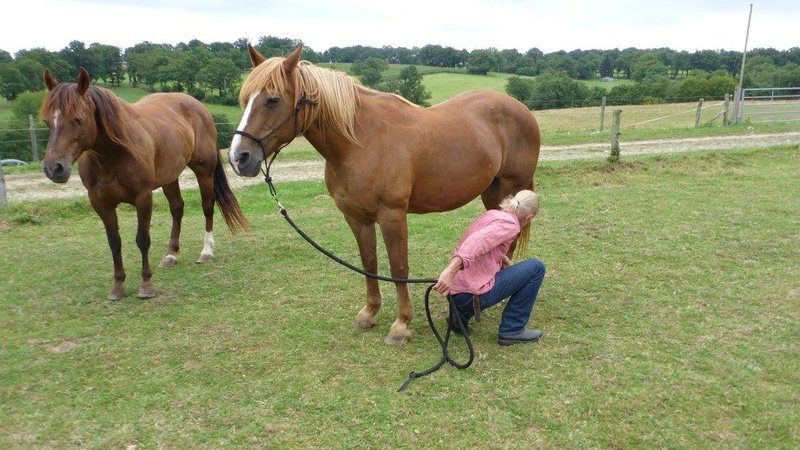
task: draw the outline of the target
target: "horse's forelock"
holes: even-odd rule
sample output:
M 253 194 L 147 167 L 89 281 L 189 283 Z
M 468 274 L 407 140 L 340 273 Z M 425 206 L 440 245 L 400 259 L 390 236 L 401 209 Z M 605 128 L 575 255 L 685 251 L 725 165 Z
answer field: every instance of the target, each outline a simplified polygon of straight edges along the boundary
M 42 105 L 41 114 L 43 117 L 58 110 L 63 116 L 70 117 L 75 117 L 80 113 L 80 109 L 86 106 L 77 90 L 77 85 L 74 83 L 61 83 L 54 88 L 46 97 Z
M 306 61 L 301 61 L 296 68 L 294 102 L 298 101 L 301 95 L 305 94 L 307 99 L 315 103 L 314 107 L 305 107 L 302 112 L 305 125 L 319 119 L 322 128 L 330 128 L 353 142 L 357 142 L 354 131 L 355 115 L 358 101 L 356 88 L 361 85 L 357 80 L 344 73 L 318 67 Z M 289 81 L 282 67 L 285 58 L 275 57 L 267 60 L 255 67 L 242 86 L 239 97 L 240 105 L 244 108 L 252 96 L 264 90 L 277 93 L 286 91 Z
M 241 107 L 245 107 L 250 98 L 254 95 L 265 89 L 269 91 L 284 92 L 287 81 L 284 73 L 280 68 L 284 58 L 279 58 L 275 57 L 266 60 L 254 68 L 243 84 L 240 90 L 239 101 Z

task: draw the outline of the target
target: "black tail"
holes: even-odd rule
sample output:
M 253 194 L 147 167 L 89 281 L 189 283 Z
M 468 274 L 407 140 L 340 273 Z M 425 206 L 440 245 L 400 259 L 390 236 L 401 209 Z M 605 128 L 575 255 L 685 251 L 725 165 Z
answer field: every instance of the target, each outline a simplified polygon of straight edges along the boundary
M 218 158 L 214 174 L 214 190 L 217 203 L 221 211 L 229 229 L 234 233 L 240 230 L 250 231 L 250 225 L 240 208 L 238 202 L 233 193 L 228 183 L 227 178 L 221 157 Z

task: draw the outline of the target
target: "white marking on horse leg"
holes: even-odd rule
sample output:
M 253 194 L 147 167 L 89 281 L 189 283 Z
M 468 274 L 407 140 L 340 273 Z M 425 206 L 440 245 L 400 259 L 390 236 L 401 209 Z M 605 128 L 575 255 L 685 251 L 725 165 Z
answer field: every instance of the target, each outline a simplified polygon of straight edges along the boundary
M 247 124 L 250 115 L 252 111 L 252 106 L 259 94 L 257 93 L 250 97 L 237 130 L 238 131 L 243 131 Z M 229 151 L 229 161 L 235 161 L 235 153 L 242 140 L 242 136 L 239 134 L 234 134 Z M 238 174 L 238 168 L 236 164 L 233 164 L 234 169 Z
M 204 246 L 197 263 L 203 263 L 211 261 L 213 258 L 213 249 L 215 241 L 212 232 L 205 232 L 204 241 Z

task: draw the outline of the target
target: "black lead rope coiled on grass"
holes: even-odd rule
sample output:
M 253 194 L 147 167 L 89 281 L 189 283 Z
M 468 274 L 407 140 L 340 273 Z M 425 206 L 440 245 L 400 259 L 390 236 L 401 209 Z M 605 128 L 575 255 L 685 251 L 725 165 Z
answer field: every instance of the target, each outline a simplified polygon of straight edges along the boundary
M 365 276 L 382 281 L 398 283 L 420 284 L 431 283 L 426 290 L 424 304 L 428 323 L 442 350 L 442 359 L 432 367 L 421 372 L 412 371 L 404 384 L 397 391 L 402 392 L 416 379 L 430 374 L 439 369 L 447 362 L 459 369 L 466 369 L 471 365 L 474 359 L 474 348 L 459 313 L 453 313 L 457 310 L 452 296 L 448 295 L 449 317 L 456 317 L 459 328 L 469 350 L 469 358 L 467 362 L 462 364 L 449 357 L 449 342 L 452 332 L 449 325 L 443 339 L 434 323 L 430 309 L 430 294 L 437 279 L 402 279 L 392 278 L 370 273 L 347 262 L 334 255 L 317 243 L 301 230 L 289 216 L 285 208 L 279 203 L 280 212 L 291 226 L 310 244 L 319 251 L 340 264 Z M 271 179 L 267 177 L 267 182 L 272 186 Z
M 443 339 L 434 324 L 430 309 L 430 293 L 438 279 L 400 279 L 382 276 L 370 273 L 345 261 L 333 254 L 313 240 L 297 226 L 279 200 L 269 172 L 272 163 L 280 151 L 274 153 L 263 172 L 271 194 L 275 200 L 281 214 L 300 236 L 320 252 L 342 265 L 360 274 L 377 280 L 396 283 L 421 284 L 430 284 L 426 291 L 424 304 L 428 323 L 442 350 L 442 358 L 433 366 L 421 372 L 410 371 L 409 377 L 397 391 L 402 392 L 416 379 L 430 374 L 439 369 L 447 362 L 459 369 L 466 369 L 471 365 L 474 359 L 474 348 L 460 315 L 456 313 L 457 309 L 452 296 L 448 295 L 449 317 L 456 317 L 459 328 L 469 350 L 469 360 L 465 363 L 461 364 L 451 358 L 448 350 L 450 338 L 452 331 L 449 325 Z

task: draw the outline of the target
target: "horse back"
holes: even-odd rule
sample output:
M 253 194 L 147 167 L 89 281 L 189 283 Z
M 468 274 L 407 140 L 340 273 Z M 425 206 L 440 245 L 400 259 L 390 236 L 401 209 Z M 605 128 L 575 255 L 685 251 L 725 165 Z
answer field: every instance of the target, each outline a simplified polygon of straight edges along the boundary
M 174 180 L 186 166 L 193 162 L 213 169 L 218 158 L 217 133 L 212 116 L 201 102 L 188 95 L 179 93 L 160 93 L 146 96 L 134 105 L 142 124 L 142 132 L 147 135 L 142 137 L 142 141 L 152 143 L 151 156 L 156 174 L 157 184 L 161 186 Z

